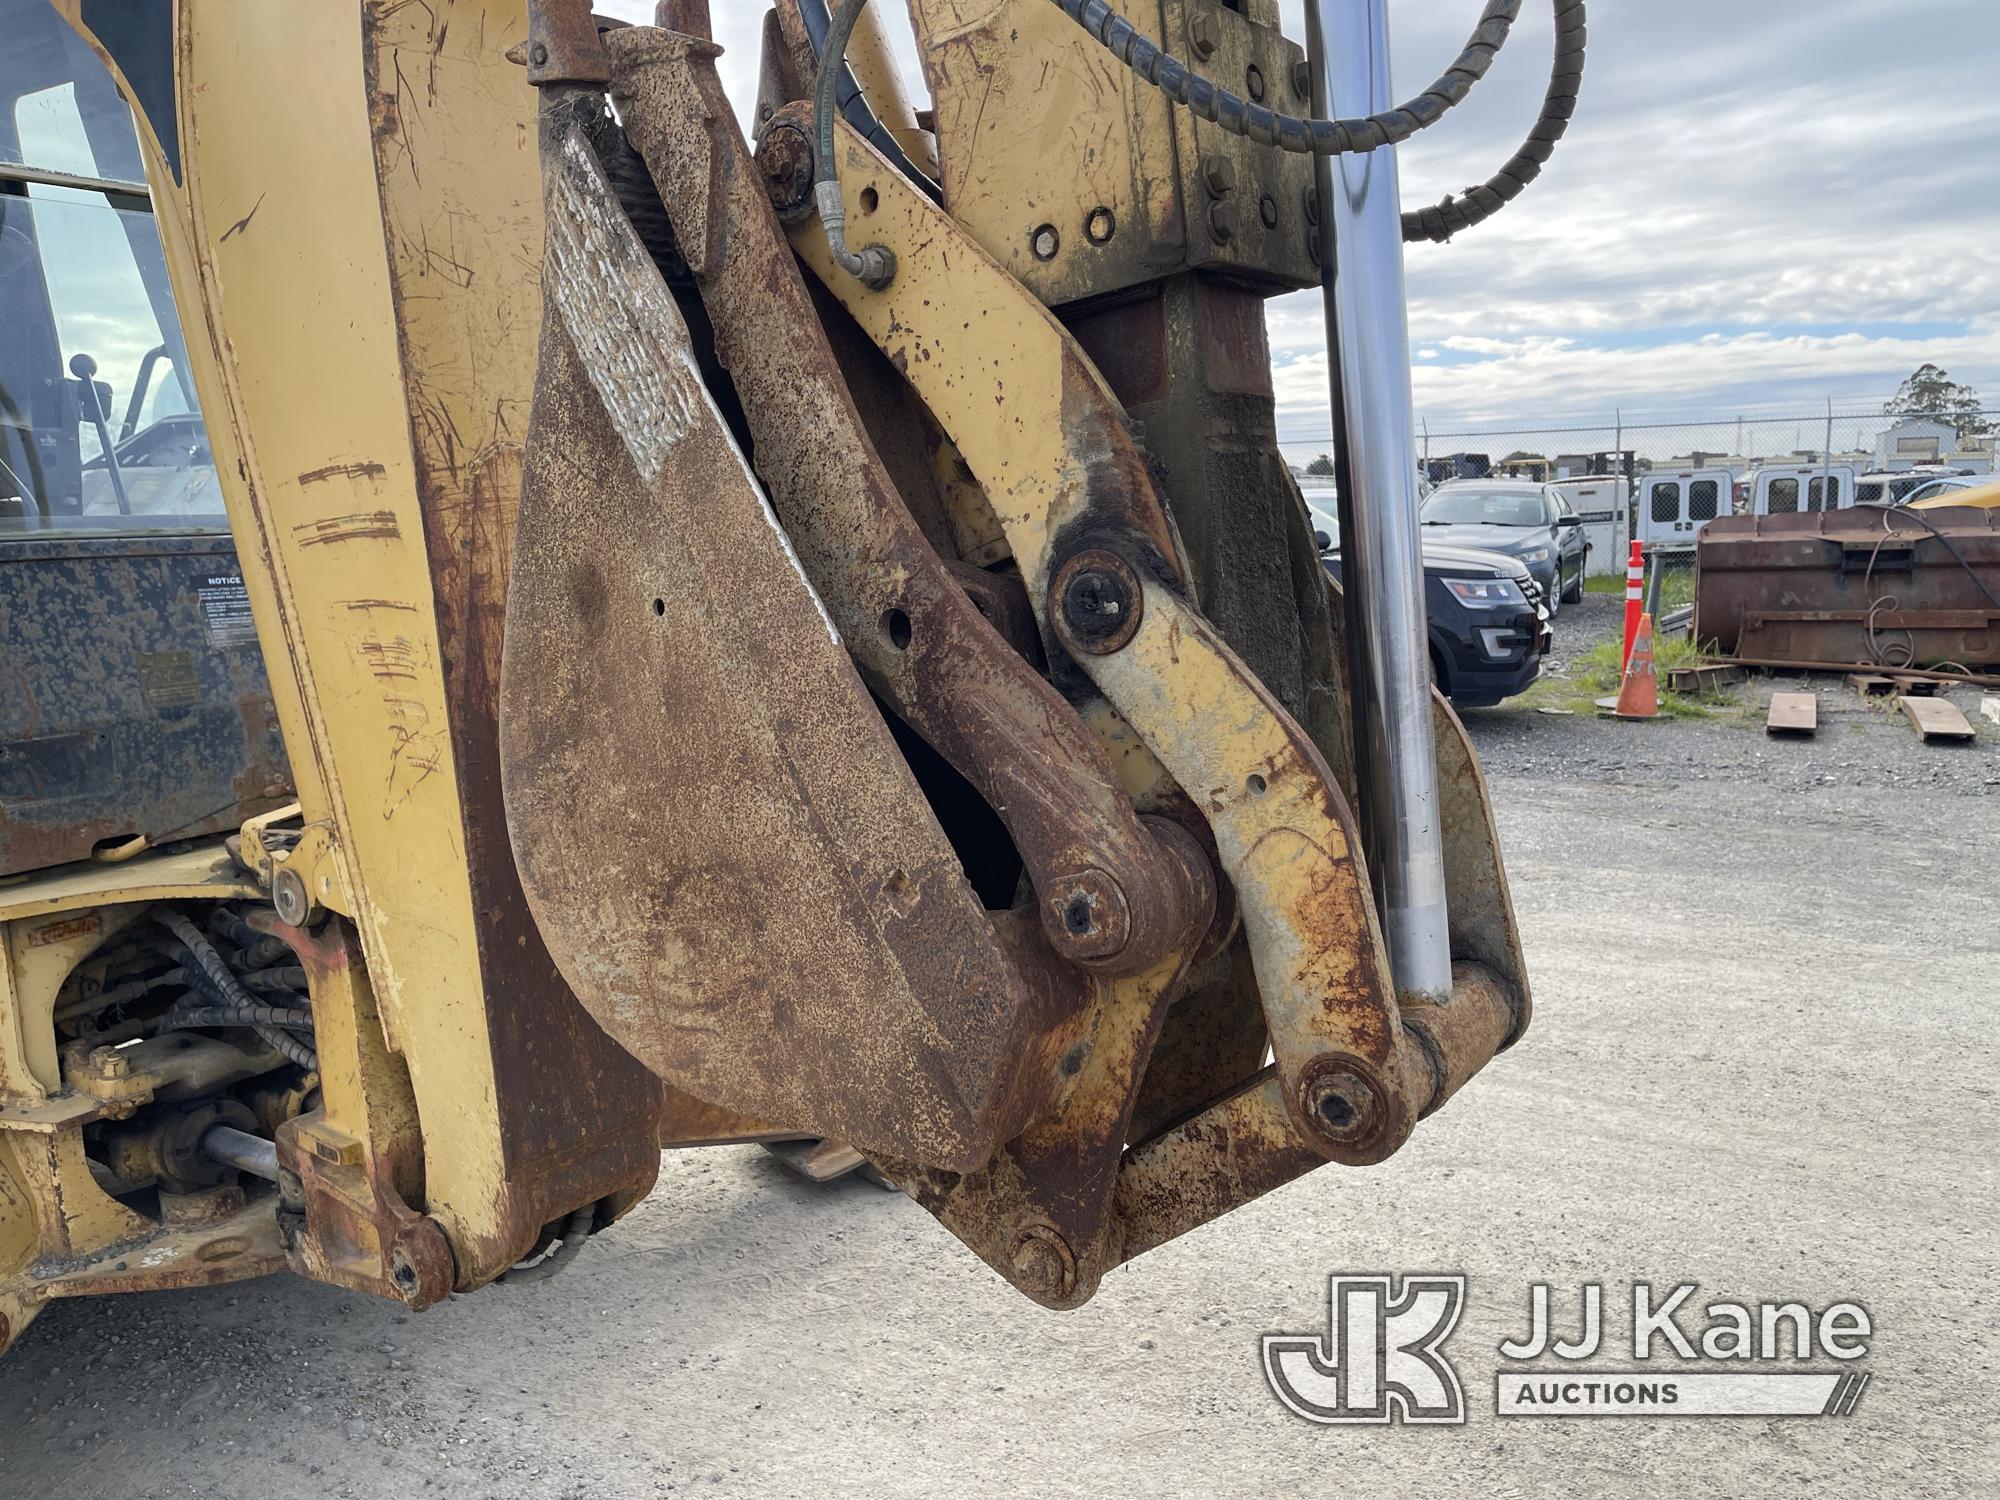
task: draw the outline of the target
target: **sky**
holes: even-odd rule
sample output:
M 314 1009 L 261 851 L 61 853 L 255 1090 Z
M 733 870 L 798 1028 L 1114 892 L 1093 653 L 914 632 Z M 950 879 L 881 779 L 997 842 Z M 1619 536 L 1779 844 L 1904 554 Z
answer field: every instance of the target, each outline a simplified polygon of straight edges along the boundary
M 1414 388 L 1418 411 L 1434 426 L 1623 413 L 1633 417 L 1879 404 L 1921 362 L 1936 362 L 2000 406 L 2000 0 L 1595 0 L 1582 102 L 1566 140 L 1541 180 L 1501 216 L 1447 245 L 1407 250 Z M 1490 176 L 1527 132 L 1545 88 L 1552 33 L 1548 0 L 1528 0 L 1511 40 L 1473 98 L 1401 151 L 1405 205 L 1413 207 Z M 1312 443 L 1327 431 L 1324 337 L 1317 292 L 1275 300 L 1268 308 L 1282 436 Z M 1399 96 L 1415 93 L 1457 53 L 1478 11 L 1478 0 L 1391 0 L 1393 59 Z M 724 79 L 741 111 L 753 97 L 761 2 L 713 0 Z M 647 0 L 600 0 L 600 8 L 640 21 L 651 16 Z M 1285 0 L 1287 33 L 1303 37 L 1302 0 Z M 902 33 L 909 24 L 897 0 L 875 0 Z

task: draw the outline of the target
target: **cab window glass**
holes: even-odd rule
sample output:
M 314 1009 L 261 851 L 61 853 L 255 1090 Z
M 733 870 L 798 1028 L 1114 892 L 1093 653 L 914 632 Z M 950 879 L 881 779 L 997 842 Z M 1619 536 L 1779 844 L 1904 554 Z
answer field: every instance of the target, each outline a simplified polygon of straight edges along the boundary
M 227 527 L 220 488 L 192 383 L 157 227 L 146 195 L 133 119 L 101 65 L 48 4 L 24 8 L 0 2 L 20 36 L 0 47 L 0 532 L 100 530 L 215 530 Z

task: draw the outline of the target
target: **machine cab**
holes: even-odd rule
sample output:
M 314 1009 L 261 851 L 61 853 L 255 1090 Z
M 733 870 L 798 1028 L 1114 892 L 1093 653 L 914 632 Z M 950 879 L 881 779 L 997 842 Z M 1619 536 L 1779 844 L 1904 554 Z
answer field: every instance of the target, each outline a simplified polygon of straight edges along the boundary
M 0 653 L 11 687 L 0 699 L 0 876 L 51 867 L 122 847 L 219 832 L 290 798 L 289 772 L 168 278 L 131 114 L 107 69 L 45 0 L 0 0 L 0 247 Z

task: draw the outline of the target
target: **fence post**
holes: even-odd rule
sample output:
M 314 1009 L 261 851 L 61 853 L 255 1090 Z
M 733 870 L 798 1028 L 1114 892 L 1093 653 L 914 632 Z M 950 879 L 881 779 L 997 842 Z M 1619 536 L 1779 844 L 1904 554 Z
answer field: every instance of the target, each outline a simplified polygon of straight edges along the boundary
M 1612 449 L 1614 470 L 1625 486 L 1626 498 L 1627 530 L 1623 540 L 1628 543 L 1636 537 L 1637 523 L 1636 476 L 1629 473 L 1624 457 L 1623 441 L 1622 408 L 1616 408 L 1614 412 L 1614 444 Z M 1628 640 L 1627 653 L 1629 657 L 1630 644 Z

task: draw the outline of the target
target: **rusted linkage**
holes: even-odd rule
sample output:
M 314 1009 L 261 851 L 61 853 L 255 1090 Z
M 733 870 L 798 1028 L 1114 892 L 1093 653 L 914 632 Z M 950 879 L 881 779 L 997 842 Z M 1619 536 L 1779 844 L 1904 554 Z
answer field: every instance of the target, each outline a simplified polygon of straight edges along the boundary
M 695 278 L 754 442 L 755 464 L 795 550 L 869 685 L 977 788 L 1007 826 L 1040 899 L 1042 925 L 1055 952 L 1083 968 L 1110 974 L 1144 973 L 1187 944 L 1214 902 L 1204 867 L 1178 860 L 1142 827 L 1105 754 L 1077 713 L 991 626 L 920 530 L 869 439 L 715 70 L 718 47 L 697 38 L 648 28 L 609 34 L 616 100 L 628 137 L 646 160 Z
M 1312 1170 L 1321 1158 L 1291 1123 L 1286 1088 L 1274 1069 L 1267 1069 L 1237 1092 L 1126 1152 L 1117 1180 L 1116 1206 L 1123 1260 L 1129 1261 Z M 1426 1116 L 1436 1111 L 1516 1037 L 1522 1020 L 1519 997 L 1481 965 L 1455 964 L 1453 993 L 1449 1003 L 1405 1006 L 1401 1013 L 1410 1090 Z

